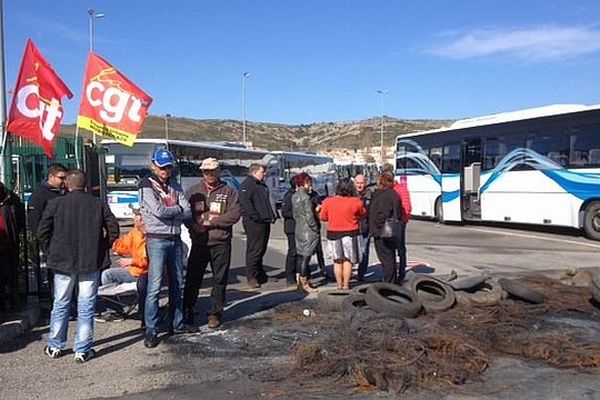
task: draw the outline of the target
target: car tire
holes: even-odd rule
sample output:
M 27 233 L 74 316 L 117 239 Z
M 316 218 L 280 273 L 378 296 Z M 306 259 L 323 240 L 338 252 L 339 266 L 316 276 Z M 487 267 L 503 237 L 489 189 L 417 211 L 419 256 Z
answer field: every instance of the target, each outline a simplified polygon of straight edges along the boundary
M 451 287 L 456 290 L 468 290 L 476 287 L 482 284 L 491 277 L 484 275 L 474 275 L 463 278 L 460 278 L 453 281 L 447 282 Z
M 444 311 L 449 309 L 455 304 L 455 298 L 454 291 L 448 284 L 433 278 L 426 276 L 417 276 L 408 282 L 409 289 L 415 294 L 427 313 Z
M 317 294 L 317 302 L 321 309 L 325 311 L 340 311 L 342 302 L 346 298 L 350 295 L 350 291 L 346 290 L 330 289 L 332 290 L 319 290 Z
M 377 312 L 367 305 L 364 295 L 351 294 L 342 301 L 341 307 L 341 311 L 343 315 L 346 319 L 351 320 L 359 314 L 368 314 L 366 313 L 378 314 Z
M 351 290 L 351 294 L 354 295 L 360 295 L 364 296 L 369 288 L 370 286 L 370 284 L 365 284 L 352 288 Z
M 546 302 L 546 296 L 542 293 L 527 286 L 515 280 L 504 278 L 498 279 L 498 281 L 503 289 L 511 296 L 534 304 L 540 304 Z
M 457 290 L 454 292 L 457 304 L 465 306 L 492 306 L 497 304 L 505 297 L 505 293 L 496 279 L 488 279 L 476 286 L 465 290 Z
M 422 305 L 414 293 L 406 288 L 390 283 L 375 283 L 370 286 L 366 293 L 365 298 L 367 305 L 380 313 L 384 313 L 390 316 L 400 318 L 413 318 L 417 316 L 422 309 Z

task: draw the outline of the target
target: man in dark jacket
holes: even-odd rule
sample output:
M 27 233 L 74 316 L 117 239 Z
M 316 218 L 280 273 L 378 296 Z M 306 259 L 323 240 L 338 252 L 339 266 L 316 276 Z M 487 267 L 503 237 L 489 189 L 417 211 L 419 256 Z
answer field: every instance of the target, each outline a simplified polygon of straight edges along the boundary
M 41 186 L 32 193 L 28 203 L 28 213 L 27 217 L 29 230 L 33 235 L 37 235 L 37 227 L 48 201 L 59 196 L 66 194 L 66 188 L 65 181 L 68 169 L 60 164 L 51 164 L 48 169 L 47 181 L 43 182 Z
M 28 202 L 28 208 L 27 219 L 29 230 L 32 236 L 37 238 L 37 230 L 39 222 L 48 202 L 52 199 L 66 194 L 66 178 L 68 169 L 61 164 L 56 163 L 49 166 L 48 171 L 47 180 L 37 189 L 33 192 Z M 38 252 L 39 259 L 35 260 L 48 272 L 48 280 L 50 288 L 50 293 L 52 296 L 52 289 L 53 275 L 50 269 L 44 268 L 46 264 L 45 260 L 45 256 L 42 251 Z
M 68 191 L 67 195 L 56 198 L 49 201 L 38 225 L 38 239 L 43 250 L 46 254 L 48 267 L 54 270 L 54 301 L 51 313 L 50 330 L 45 351 L 50 358 L 57 358 L 64 354 L 66 346 L 69 314 L 74 286 L 79 288 L 77 328 L 73 349 L 76 362 L 84 363 L 94 356 L 96 352 L 92 349 L 93 339 L 93 317 L 95 310 L 100 271 L 110 265 L 109 250 L 112 244 L 119 237 L 119 224 L 105 202 L 85 192 L 86 176 L 82 171 L 74 170 L 67 174 L 66 182 Z
M 17 273 L 19 265 L 20 232 L 24 229 L 25 219 L 24 205 L 16 195 L 0 182 L 0 311 L 5 307 L 5 289 L 8 283 L 10 290 L 10 302 L 9 306 L 14 309 L 18 306 L 18 278 Z
M 302 259 L 297 253 L 295 239 L 295 222 L 292 207 L 292 197 L 296 191 L 295 176 L 290 179 L 290 188 L 283 196 L 281 207 L 281 214 L 284 220 L 284 232 L 287 238 L 288 244 L 288 249 L 286 257 L 286 267 L 285 265 L 286 281 L 288 286 L 297 286 L 299 278 L 295 275 L 299 274 L 300 268 L 300 263 Z
M 268 276 L 264 270 L 263 259 L 266 252 L 270 233 L 270 225 L 276 221 L 276 214 L 272 206 L 268 187 L 264 182 L 266 171 L 265 166 L 260 164 L 252 164 L 249 168 L 249 176 L 241 185 L 239 196 L 242 213 L 242 221 L 247 237 L 246 260 L 246 274 L 249 288 L 258 288 L 262 284 L 268 282 Z
M 358 281 L 364 281 L 369 263 L 371 237 L 369 233 L 368 219 L 365 218 L 360 221 L 360 233 L 363 239 L 363 248 L 362 257 L 357 268 L 357 277 Z M 354 177 L 354 182 L 358 196 L 362 201 L 365 208 L 368 212 L 371 200 L 374 190 L 374 188 L 367 185 L 367 181 L 366 176 L 362 174 L 359 174 Z
M 192 246 L 188 261 L 184 293 L 184 305 L 186 322 L 189 326 L 194 324 L 194 308 L 206 269 L 209 261 L 213 275 L 213 287 L 211 293 L 212 307 L 208 314 L 208 321 L 207 326 L 212 329 L 216 329 L 221 325 L 220 318 L 225 304 L 226 288 L 231 260 L 232 227 L 240 218 L 240 207 L 237 193 L 229 186 L 220 179 L 219 162 L 214 158 L 206 158 L 200 166 L 203 178 L 199 183 L 192 186 L 187 190 L 186 195 L 192 211 L 192 219 L 184 221 L 189 230 L 192 241 Z

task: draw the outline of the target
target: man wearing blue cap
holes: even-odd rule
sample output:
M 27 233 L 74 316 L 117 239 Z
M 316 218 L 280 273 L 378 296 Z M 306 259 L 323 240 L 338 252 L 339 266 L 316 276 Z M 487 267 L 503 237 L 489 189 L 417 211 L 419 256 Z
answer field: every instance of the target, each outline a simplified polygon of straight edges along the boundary
M 180 237 L 182 220 L 191 218 L 190 206 L 184 195 L 182 188 L 171 176 L 174 163 L 174 156 L 167 149 L 158 149 L 153 153 L 151 167 L 152 175 L 141 180 L 139 184 L 139 197 L 143 221 L 146 231 L 148 260 L 149 258 L 147 294 L 145 308 L 146 337 L 143 344 L 149 348 L 157 347 L 158 343 L 157 335 L 158 331 L 159 294 L 165 265 L 167 269 L 169 285 L 169 334 L 180 333 L 184 331 L 183 318 L 183 306 L 181 296 L 181 289 L 183 285 L 183 247 Z

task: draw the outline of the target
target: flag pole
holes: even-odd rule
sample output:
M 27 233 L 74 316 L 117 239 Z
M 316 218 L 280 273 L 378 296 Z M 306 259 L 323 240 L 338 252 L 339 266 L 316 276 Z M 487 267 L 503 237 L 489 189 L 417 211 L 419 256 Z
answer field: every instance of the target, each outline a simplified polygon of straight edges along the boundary
M 0 180 L 7 185 L 7 187 L 12 188 L 10 182 L 7 182 L 7 176 L 10 168 L 6 166 L 11 164 L 12 160 L 5 162 L 6 149 L 7 143 L 8 133 L 6 130 L 7 121 L 6 114 L 6 96 L 4 50 L 4 30 L 3 7 L 3 0 L 0 0 L 0 97 L 0 128 L 1 136 L 0 167 Z

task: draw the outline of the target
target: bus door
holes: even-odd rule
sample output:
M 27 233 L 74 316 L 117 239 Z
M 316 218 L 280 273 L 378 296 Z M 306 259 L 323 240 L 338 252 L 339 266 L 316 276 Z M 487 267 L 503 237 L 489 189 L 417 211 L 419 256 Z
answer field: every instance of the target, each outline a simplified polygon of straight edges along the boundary
M 481 139 L 471 139 L 463 142 L 463 146 L 461 178 L 461 215 L 463 220 L 481 220 L 480 185 L 481 164 L 482 156 L 482 148 Z

